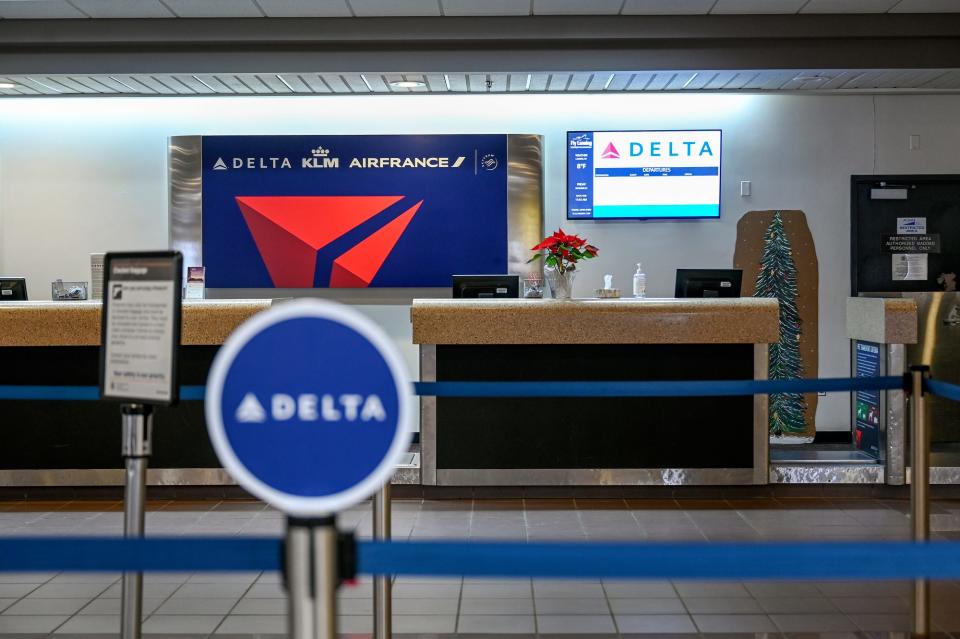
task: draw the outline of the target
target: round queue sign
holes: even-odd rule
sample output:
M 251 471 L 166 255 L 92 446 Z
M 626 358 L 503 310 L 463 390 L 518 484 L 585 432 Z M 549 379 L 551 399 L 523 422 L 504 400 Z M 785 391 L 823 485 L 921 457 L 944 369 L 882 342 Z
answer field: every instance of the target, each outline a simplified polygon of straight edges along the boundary
M 299 300 L 279 305 L 252 317 L 231 334 L 214 359 L 207 382 L 205 409 L 207 426 L 213 447 L 225 469 L 248 492 L 290 515 L 306 517 L 331 514 L 367 499 L 389 480 L 400 457 L 407 451 L 411 436 L 411 388 L 401 356 L 380 328 L 362 314 L 341 304 L 317 300 Z

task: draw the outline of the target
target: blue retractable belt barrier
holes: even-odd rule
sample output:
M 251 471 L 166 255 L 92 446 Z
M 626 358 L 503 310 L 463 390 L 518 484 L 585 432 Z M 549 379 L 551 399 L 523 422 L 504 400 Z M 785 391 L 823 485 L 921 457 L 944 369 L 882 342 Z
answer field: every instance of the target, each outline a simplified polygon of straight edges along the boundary
M 899 376 L 868 378 L 842 378 L 775 380 L 648 381 L 569 381 L 499 382 L 414 382 L 415 393 L 419 395 L 446 397 L 644 397 L 725 396 L 767 394 L 829 392 L 842 392 L 862 390 L 892 390 L 904 388 L 904 378 Z
M 697 396 L 730 396 L 764 394 L 829 392 L 845 392 L 861 390 L 892 390 L 904 388 L 904 378 L 895 376 L 869 378 L 836 378 L 779 380 L 640 381 L 572 381 L 436 382 L 413 382 L 413 390 L 416 395 L 446 397 L 674 397 Z M 0 400 L 98 400 L 100 395 L 96 386 L 9 386 L 0 386 Z M 180 386 L 181 400 L 204 400 L 205 386 Z
M 358 543 L 358 566 L 360 574 L 453 576 L 586 578 L 779 580 L 786 579 L 960 579 L 960 542 L 915 543 L 909 542 L 771 543 L 617 543 L 595 542 L 564 543 L 480 542 L 363 542 Z M 277 538 L 216 537 L 123 539 L 119 538 L 33 538 L 0 539 L 0 571 L 249 571 L 280 570 L 282 541 Z
M 951 400 L 960 402 L 960 386 L 932 379 L 924 379 L 924 390 L 932 394 L 944 397 Z
M 111 571 L 257 571 L 278 569 L 281 561 L 282 540 L 278 538 L 234 537 L 168 538 L 71 537 L 31 537 L 0 539 L 0 571 Z
M 50 400 L 73 401 L 92 401 L 100 399 L 98 386 L 54 386 L 0 385 L 0 400 Z M 188 386 L 180 386 L 180 399 L 185 400 L 203 400 L 205 395 L 205 386 Z

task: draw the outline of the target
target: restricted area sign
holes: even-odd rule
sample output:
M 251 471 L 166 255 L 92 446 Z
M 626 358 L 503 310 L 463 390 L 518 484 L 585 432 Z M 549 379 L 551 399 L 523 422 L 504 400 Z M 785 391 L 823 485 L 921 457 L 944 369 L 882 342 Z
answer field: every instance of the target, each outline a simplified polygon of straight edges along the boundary
M 304 517 L 329 515 L 368 498 L 389 480 L 399 459 L 407 450 L 411 437 L 411 386 L 399 353 L 380 328 L 362 314 L 342 304 L 317 300 L 300 300 L 282 304 L 248 319 L 227 339 L 215 358 L 207 381 L 205 409 L 208 432 L 222 465 L 243 488 L 286 513 Z

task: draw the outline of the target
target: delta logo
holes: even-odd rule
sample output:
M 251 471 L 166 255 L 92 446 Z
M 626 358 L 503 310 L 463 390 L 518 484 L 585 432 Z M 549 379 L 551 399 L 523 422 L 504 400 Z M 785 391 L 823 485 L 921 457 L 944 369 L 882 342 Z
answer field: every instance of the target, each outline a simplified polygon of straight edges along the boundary
M 387 196 L 239 196 L 235 199 L 275 288 L 314 288 L 319 262 L 329 274 L 329 280 L 318 285 L 333 288 L 366 288 L 370 285 L 422 206 L 423 200 L 417 202 L 330 261 L 318 259 L 318 252 L 361 225 L 379 216 L 402 200 L 406 196 L 391 195 Z
M 269 411 L 254 393 L 247 391 L 233 414 L 237 423 L 265 423 L 270 418 L 275 422 L 288 422 L 296 418 L 299 422 L 354 423 L 383 422 L 388 418 L 382 402 L 378 395 L 344 394 L 339 395 L 306 393 L 295 395 L 280 393 L 272 394 L 268 403 Z
M 601 155 L 601 159 L 620 159 L 620 154 L 619 152 L 612 142 L 610 142 L 603 151 Z

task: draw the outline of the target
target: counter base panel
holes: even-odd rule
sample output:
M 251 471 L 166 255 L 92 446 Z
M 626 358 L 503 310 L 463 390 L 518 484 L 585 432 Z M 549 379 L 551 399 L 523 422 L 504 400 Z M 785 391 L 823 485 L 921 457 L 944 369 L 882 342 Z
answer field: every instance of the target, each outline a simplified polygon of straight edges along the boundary
M 754 398 L 744 397 L 642 398 L 431 398 L 423 402 L 424 483 L 440 485 L 628 485 L 737 484 L 758 482 L 755 465 L 757 439 Z M 755 346 L 746 344 L 646 344 L 612 345 L 577 344 L 571 345 L 423 345 L 421 378 L 425 381 L 590 381 L 748 379 L 755 377 Z

